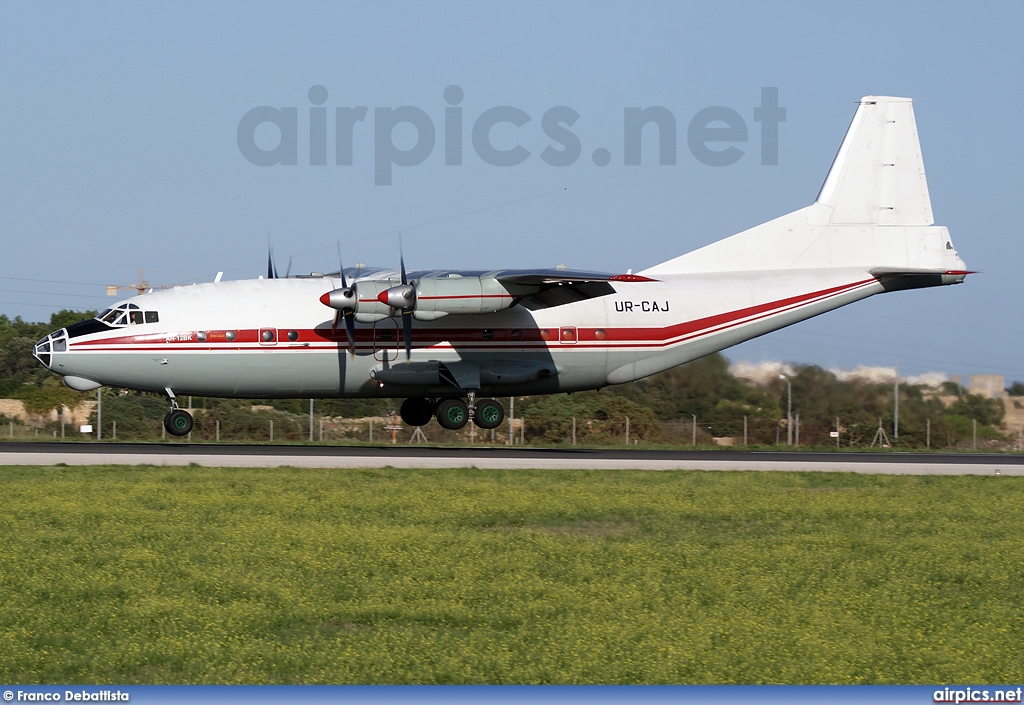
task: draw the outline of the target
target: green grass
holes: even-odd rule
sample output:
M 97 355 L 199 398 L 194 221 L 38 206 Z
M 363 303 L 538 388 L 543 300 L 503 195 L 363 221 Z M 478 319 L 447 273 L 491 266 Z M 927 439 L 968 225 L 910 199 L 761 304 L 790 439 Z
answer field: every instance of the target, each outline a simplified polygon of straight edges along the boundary
M 0 469 L 0 683 L 852 683 L 1021 682 L 1024 678 L 1024 479 L 1009 477 L 899 477 L 825 473 L 755 473 L 429 470 L 339 470 L 60 467 Z

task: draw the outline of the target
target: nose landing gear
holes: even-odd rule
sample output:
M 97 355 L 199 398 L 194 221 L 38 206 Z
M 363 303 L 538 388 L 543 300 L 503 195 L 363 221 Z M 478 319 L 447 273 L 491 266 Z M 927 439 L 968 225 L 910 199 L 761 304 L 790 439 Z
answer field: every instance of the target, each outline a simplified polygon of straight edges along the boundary
M 186 436 L 192 431 L 194 424 L 192 415 L 178 407 L 175 396 L 168 387 L 165 391 L 169 402 L 170 409 L 163 419 L 164 426 L 167 432 L 175 436 Z

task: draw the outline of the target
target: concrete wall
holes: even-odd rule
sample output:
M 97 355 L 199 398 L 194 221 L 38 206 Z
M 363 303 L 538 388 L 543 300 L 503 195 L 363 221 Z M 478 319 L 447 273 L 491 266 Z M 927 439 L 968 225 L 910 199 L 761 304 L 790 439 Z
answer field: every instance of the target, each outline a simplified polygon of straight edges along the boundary
M 61 420 L 56 409 L 46 414 L 33 414 L 26 411 L 22 399 L 0 399 L 0 414 L 30 426 L 41 426 L 48 422 Z M 65 406 L 62 409 L 63 418 L 66 424 L 75 426 L 88 423 L 89 417 L 95 410 L 96 401 L 82 401 L 73 410 Z

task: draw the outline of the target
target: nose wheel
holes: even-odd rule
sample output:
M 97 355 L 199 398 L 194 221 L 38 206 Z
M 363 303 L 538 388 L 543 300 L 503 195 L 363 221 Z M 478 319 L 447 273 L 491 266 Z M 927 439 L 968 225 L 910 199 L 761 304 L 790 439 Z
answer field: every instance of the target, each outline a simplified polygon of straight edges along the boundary
M 193 428 L 194 423 L 192 415 L 181 409 L 173 409 L 165 416 L 163 421 L 165 429 L 172 435 L 177 436 L 185 436 L 189 434 Z

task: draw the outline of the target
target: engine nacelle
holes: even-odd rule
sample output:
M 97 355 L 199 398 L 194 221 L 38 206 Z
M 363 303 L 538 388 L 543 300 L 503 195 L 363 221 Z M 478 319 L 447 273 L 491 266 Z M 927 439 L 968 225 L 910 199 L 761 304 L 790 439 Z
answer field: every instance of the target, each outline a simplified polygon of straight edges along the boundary
M 511 307 L 515 301 L 511 294 L 498 280 L 492 277 L 461 277 L 457 275 L 433 278 L 424 278 L 416 282 L 416 298 L 414 312 L 415 317 L 428 320 L 451 314 L 483 314 L 497 312 Z
M 404 286 L 391 281 L 359 281 L 346 288 L 339 288 L 326 293 L 319 299 L 323 304 L 337 310 L 354 312 L 356 320 L 363 323 L 372 323 L 409 309 L 411 303 L 414 318 L 421 320 L 435 320 L 450 314 L 470 315 L 492 313 L 510 308 L 516 300 L 497 279 L 492 277 L 466 277 L 451 275 L 442 277 L 426 277 Z

